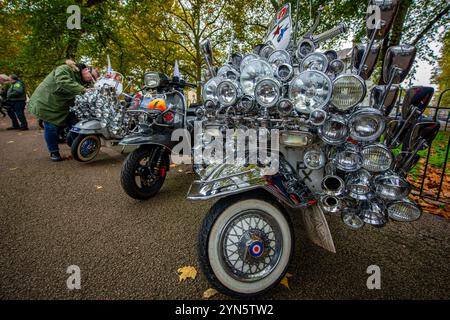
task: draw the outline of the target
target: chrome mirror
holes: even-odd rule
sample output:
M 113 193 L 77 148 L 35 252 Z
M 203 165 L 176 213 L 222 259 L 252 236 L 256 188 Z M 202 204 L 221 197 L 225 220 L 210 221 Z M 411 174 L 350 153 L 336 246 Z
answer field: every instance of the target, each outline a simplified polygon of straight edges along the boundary
M 409 141 L 407 149 L 412 150 L 416 149 L 421 150 L 427 149 L 432 143 L 438 133 L 441 125 L 437 122 L 426 122 L 420 122 L 415 125 L 412 129 L 411 134 L 405 136 L 409 137 Z
M 402 44 L 404 45 L 393 46 L 388 48 L 385 58 L 382 72 L 383 78 L 384 83 L 389 85 L 394 84 L 398 84 L 405 80 L 413 64 L 416 53 L 416 49 L 413 45 Z
M 374 44 L 370 47 L 369 52 L 365 55 L 366 46 L 359 44 L 354 46 L 352 54 L 352 66 L 355 73 L 360 69 L 359 75 L 365 80 L 369 79 L 373 72 L 379 56 L 381 46 L 378 44 Z M 365 56 L 365 61 L 363 67 L 361 64 Z
M 389 88 L 383 85 L 375 86 L 372 90 L 370 99 L 372 107 L 378 109 L 383 112 L 385 116 L 389 116 L 393 109 L 398 98 L 400 90 L 398 86 L 394 85 Z M 387 90 L 387 95 L 386 93 Z
M 404 98 L 402 106 L 402 116 L 405 120 L 410 114 L 412 106 L 413 107 L 417 108 L 420 113 L 422 113 L 430 103 L 434 93 L 434 88 L 430 87 L 420 86 L 416 86 L 409 88 L 406 92 L 405 98 Z
M 400 0 L 369 0 L 369 6 L 367 12 L 367 36 L 370 40 L 373 36 L 375 40 L 380 40 L 384 39 L 391 29 L 398 10 Z M 375 35 L 373 34 L 375 31 Z

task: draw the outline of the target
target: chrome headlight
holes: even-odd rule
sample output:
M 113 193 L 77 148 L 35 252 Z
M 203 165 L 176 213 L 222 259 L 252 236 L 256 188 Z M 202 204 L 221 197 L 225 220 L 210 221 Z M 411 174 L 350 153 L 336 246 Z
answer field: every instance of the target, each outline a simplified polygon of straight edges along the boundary
M 352 229 L 356 230 L 362 228 L 364 225 L 364 221 L 357 215 L 357 211 L 353 208 L 344 208 L 342 215 L 342 219 L 343 223 Z
M 345 69 L 345 65 L 343 61 L 338 59 L 334 60 L 332 60 L 329 64 L 328 71 L 334 74 L 334 75 L 338 75 L 342 73 Z
M 383 113 L 377 109 L 371 108 L 365 108 L 358 110 L 352 114 L 349 121 L 350 137 L 357 141 L 369 142 L 374 141 L 380 137 L 384 131 L 386 125 Z
M 289 97 L 294 103 L 294 107 L 298 113 L 310 113 L 313 109 L 321 108 L 328 104 L 331 98 L 332 90 L 332 83 L 328 76 L 322 72 L 316 71 L 306 71 L 301 73 L 291 81 L 289 91 Z
M 275 71 L 280 65 L 284 64 L 288 64 L 289 65 L 291 64 L 291 60 L 290 56 L 288 52 L 284 50 L 275 50 L 270 56 L 268 60 L 268 61 L 272 66 L 274 69 Z
M 371 175 L 367 170 L 362 169 L 349 175 L 346 182 L 347 189 L 349 197 L 359 200 L 366 200 L 368 197 L 368 195 L 371 191 L 370 185 Z
M 293 110 L 293 106 L 292 102 L 288 99 L 283 99 L 279 101 L 277 109 L 281 116 L 286 116 L 290 115 Z
M 160 75 L 161 74 L 152 72 L 150 73 L 146 73 L 144 76 L 144 82 L 146 87 L 151 88 L 156 88 L 160 85 L 161 79 Z
M 245 56 L 241 61 L 240 67 L 240 71 L 242 72 L 244 68 L 248 65 L 249 62 L 253 60 L 257 60 L 260 59 L 258 55 L 254 54 L 249 54 Z
M 305 57 L 302 61 L 300 67 L 300 71 L 313 70 L 317 71 L 326 72 L 328 65 L 329 62 L 327 58 L 324 54 L 316 52 L 313 52 Z
M 203 96 L 203 101 L 211 100 L 212 101 L 218 101 L 217 91 L 217 87 L 220 82 L 223 79 L 216 77 L 211 79 L 203 86 L 202 98 Z
M 240 77 L 240 81 L 243 91 L 247 95 L 254 95 L 255 91 L 256 84 L 260 79 L 273 76 L 273 71 L 270 65 L 266 62 L 260 59 L 256 59 L 258 60 L 253 60 L 249 61 L 247 65 L 243 69 Z
M 395 200 L 399 200 L 407 196 L 411 192 L 411 187 L 409 183 L 403 178 L 397 175 L 391 173 L 387 173 L 387 174 L 379 176 L 374 180 L 375 186 L 375 192 L 377 196 L 383 199 L 394 201 Z
M 356 75 L 345 74 L 339 76 L 334 80 L 333 85 L 333 95 L 331 101 L 332 105 L 338 110 L 343 112 L 347 111 L 355 106 L 361 102 L 364 98 L 366 94 L 366 86 L 364 80 Z
M 289 64 L 281 64 L 276 68 L 275 75 L 277 78 L 284 82 L 289 82 L 287 81 L 291 80 L 294 75 L 294 71 L 293 67 Z
M 366 146 L 362 149 L 361 153 L 363 160 L 363 167 L 369 171 L 378 173 L 379 172 L 384 172 L 390 169 L 392 165 L 393 160 L 393 156 L 391 151 L 385 146 L 381 144 L 375 144 Z
M 286 132 L 281 132 L 280 137 L 280 144 L 289 147 L 303 147 L 307 146 L 311 144 L 313 140 L 313 138 L 312 134 L 306 132 L 298 131 L 284 131 Z
M 384 209 L 383 203 L 377 199 L 372 199 L 362 202 L 361 204 L 359 216 L 365 223 L 375 226 L 384 226 L 388 221 L 387 215 L 385 214 Z
M 219 69 L 217 73 L 217 77 L 225 78 L 231 80 L 238 80 L 240 75 L 239 74 L 234 68 L 229 65 L 224 65 Z
M 319 136 L 325 143 L 333 145 L 338 145 L 343 143 L 347 140 L 348 136 L 348 127 L 345 118 L 339 115 L 332 115 L 323 125 L 323 126 L 319 128 Z
M 267 60 L 270 56 L 275 50 L 275 49 L 272 45 L 268 44 L 266 44 L 260 49 L 259 54 L 263 59 Z
M 334 164 L 335 164 L 337 169 L 346 172 L 352 172 L 356 171 L 360 169 L 362 165 L 362 159 L 357 146 L 349 144 L 348 143 L 345 147 L 337 152 L 333 160 Z
M 421 208 L 415 203 L 407 198 L 406 198 L 401 201 L 394 202 L 388 205 L 387 211 L 390 218 L 396 221 L 403 222 L 411 222 L 419 219 L 422 214 Z
M 326 162 L 326 158 L 324 153 L 322 150 L 314 148 L 307 151 L 304 155 L 304 160 L 303 158 L 304 163 L 307 168 L 312 170 L 316 170 L 320 169 L 324 167 Z
M 239 91 L 240 93 L 239 85 L 235 82 L 231 80 L 223 80 L 218 84 L 217 89 L 217 95 L 219 103 L 225 106 L 229 106 L 234 105 L 237 101 L 240 94 Z
M 255 97 L 258 104 L 264 107 L 271 107 L 275 106 L 280 98 L 281 92 L 281 85 L 276 79 L 272 78 L 265 78 L 260 80 L 257 84 L 255 88 Z
M 240 101 L 240 107 L 241 107 L 243 112 L 249 112 L 255 105 L 255 100 L 253 96 L 246 95 L 242 97 Z
M 310 113 L 309 120 L 310 123 L 315 126 L 320 126 L 324 124 L 327 119 L 328 114 L 327 113 L 327 112 L 322 109 L 315 109 Z
M 298 60 L 302 60 L 304 58 L 309 54 L 315 51 L 315 45 L 311 40 L 307 39 L 303 39 L 299 44 L 297 49 L 296 52 L 296 56 Z

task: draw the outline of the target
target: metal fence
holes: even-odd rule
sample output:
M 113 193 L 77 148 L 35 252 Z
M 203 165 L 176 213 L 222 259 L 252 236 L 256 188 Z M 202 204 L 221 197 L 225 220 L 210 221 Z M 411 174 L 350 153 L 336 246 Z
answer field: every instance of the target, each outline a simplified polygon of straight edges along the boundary
M 426 152 L 426 159 L 424 164 L 417 164 L 423 167 L 423 174 L 419 177 L 419 181 L 416 180 L 416 186 L 413 187 L 413 194 L 417 195 L 424 200 L 430 200 L 437 205 L 443 204 L 445 205 L 450 204 L 450 198 L 446 193 L 445 185 L 444 180 L 446 176 L 448 176 L 450 169 L 448 168 L 450 144 L 450 107 L 445 107 L 441 106 L 442 99 L 450 90 L 448 89 L 443 91 L 440 95 L 436 106 L 430 106 L 426 109 L 432 111 L 431 118 L 435 121 L 439 121 L 441 128 L 440 127 L 441 132 L 448 132 L 448 140 L 445 149 L 443 164 L 438 166 L 430 163 L 431 156 L 436 150 L 436 139 Z M 440 180 L 437 186 L 427 190 L 425 190 L 425 185 L 427 178 L 431 176 L 431 169 L 440 174 Z M 401 96 L 404 90 L 402 88 L 396 107 L 396 113 L 399 114 Z

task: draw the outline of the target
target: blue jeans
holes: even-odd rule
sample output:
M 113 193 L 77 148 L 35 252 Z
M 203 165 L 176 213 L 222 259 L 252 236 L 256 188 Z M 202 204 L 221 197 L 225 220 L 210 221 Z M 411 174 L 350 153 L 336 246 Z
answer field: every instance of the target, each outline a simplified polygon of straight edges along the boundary
M 46 142 L 48 150 L 50 153 L 59 151 L 58 141 L 59 139 L 59 127 L 51 123 L 45 121 L 43 122 L 44 128 L 44 138 Z
M 28 126 L 24 111 L 25 109 L 25 105 L 26 105 L 25 101 L 8 101 L 8 105 L 10 106 L 7 111 L 8 114 L 11 119 L 12 123 L 12 127 L 17 128 L 19 128 L 19 124 L 18 119 L 20 122 L 20 128 L 27 128 Z

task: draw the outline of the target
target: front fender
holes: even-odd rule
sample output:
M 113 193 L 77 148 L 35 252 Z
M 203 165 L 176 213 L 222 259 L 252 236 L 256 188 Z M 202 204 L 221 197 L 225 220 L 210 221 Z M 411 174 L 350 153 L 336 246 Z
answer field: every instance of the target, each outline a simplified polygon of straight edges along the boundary
M 171 141 L 171 134 L 160 134 L 154 133 L 156 134 L 149 135 L 135 134 L 129 135 L 122 139 L 119 143 L 119 145 L 128 146 L 154 145 L 161 146 L 170 150 L 171 151 L 175 145 L 179 143 L 178 141 Z

